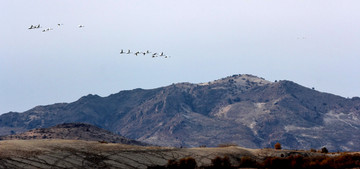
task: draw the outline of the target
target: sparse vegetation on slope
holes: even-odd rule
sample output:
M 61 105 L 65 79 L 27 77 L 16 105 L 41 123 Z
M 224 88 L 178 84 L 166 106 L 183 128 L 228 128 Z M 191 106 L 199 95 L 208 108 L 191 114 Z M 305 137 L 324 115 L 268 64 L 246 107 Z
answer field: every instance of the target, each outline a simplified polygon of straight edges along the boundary
M 263 161 L 258 162 L 251 158 L 245 156 L 241 158 L 240 165 L 232 165 L 228 157 L 220 158 L 222 157 L 217 157 L 211 160 L 211 166 L 204 166 L 194 167 L 197 165 L 179 165 L 175 160 L 171 160 L 166 166 L 151 166 L 147 169 L 185 169 L 189 168 L 208 169 L 226 169 L 249 168 L 253 168 L 276 169 L 334 169 L 355 168 L 360 167 L 360 154 L 342 154 L 337 156 L 332 157 L 326 156 L 304 157 L 300 155 L 296 155 L 283 158 L 281 157 L 268 157 Z M 192 159 L 192 163 L 196 164 L 193 158 L 189 157 L 187 159 Z M 185 159 L 180 159 L 180 161 L 185 160 Z
M 98 141 L 102 143 L 118 143 L 138 145 L 149 145 L 144 143 L 126 138 L 95 126 L 89 124 L 79 123 L 63 123 L 65 124 L 60 124 L 49 128 L 45 128 L 35 129 L 22 133 L 5 136 L 0 136 L 0 140 L 20 140 L 43 139 L 60 139 L 75 140 Z
M 360 167 L 360 155 L 356 153 L 322 153 L 306 151 L 279 150 L 269 149 L 249 149 L 238 147 L 206 148 L 182 148 L 156 147 L 149 147 L 109 143 L 104 144 L 97 141 L 65 140 L 46 140 L 12 140 L 0 141 L 0 168 L 135 168 L 139 169 L 154 168 L 197 168 L 204 169 L 227 168 L 243 168 L 247 167 L 260 168 L 332 168 L 336 169 L 341 168 L 349 168 Z
M 23 132 L 31 129 L 48 127 L 67 122 L 82 122 L 92 124 L 131 139 L 163 146 L 186 147 L 197 147 L 201 146 L 214 147 L 222 143 L 234 143 L 243 147 L 255 148 L 272 147 L 276 142 L 280 142 L 283 149 L 320 149 L 325 146 L 330 151 L 360 151 L 360 98 L 348 99 L 330 94 L 324 93 L 301 86 L 293 82 L 283 80 L 276 82 L 272 82 L 250 75 L 236 75 L 206 83 L 193 84 L 189 83 L 179 83 L 164 87 L 149 90 L 137 89 L 124 91 L 105 97 L 94 95 L 85 96 L 72 103 L 65 103 L 36 107 L 23 113 L 8 113 L 0 116 L 0 135 Z

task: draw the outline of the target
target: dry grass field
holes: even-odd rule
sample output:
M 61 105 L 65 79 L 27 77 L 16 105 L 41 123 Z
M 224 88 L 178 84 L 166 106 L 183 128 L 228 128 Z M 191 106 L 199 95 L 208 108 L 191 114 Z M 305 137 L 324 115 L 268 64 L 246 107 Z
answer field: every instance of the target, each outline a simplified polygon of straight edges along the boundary
M 176 160 L 187 157 L 191 157 L 195 159 L 198 166 L 207 166 L 211 164 L 211 160 L 217 157 L 229 157 L 232 165 L 238 165 L 242 157 L 249 157 L 258 161 L 262 161 L 267 157 L 287 157 L 293 155 L 301 155 L 305 157 L 316 156 L 324 156 L 324 154 L 305 151 L 279 150 L 267 149 L 250 149 L 233 146 L 228 147 L 206 148 L 182 148 L 160 147 L 148 147 L 111 143 L 104 143 L 93 141 L 69 140 L 45 140 L 14 140 L 0 141 L 0 168 L 131 168 L 145 168 L 156 165 L 163 166 L 167 164 L 168 160 Z M 335 156 L 338 154 L 327 154 L 327 156 Z

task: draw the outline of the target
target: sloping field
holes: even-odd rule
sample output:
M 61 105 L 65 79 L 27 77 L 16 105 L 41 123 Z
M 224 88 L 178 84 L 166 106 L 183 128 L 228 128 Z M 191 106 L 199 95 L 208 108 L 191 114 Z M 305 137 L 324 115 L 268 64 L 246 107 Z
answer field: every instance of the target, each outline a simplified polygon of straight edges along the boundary
M 186 157 L 193 157 L 199 166 L 210 165 L 212 159 L 218 156 L 221 157 L 228 156 L 233 164 L 237 164 L 242 156 L 248 156 L 261 161 L 268 156 L 286 156 L 296 154 L 301 154 L 305 156 L 321 155 L 317 153 L 301 152 L 283 150 L 259 149 L 249 149 L 238 147 L 208 148 L 180 148 L 158 147 L 147 147 L 110 143 L 103 143 L 92 141 L 70 140 L 9 140 L 0 142 L 0 168 L 145 168 L 156 165 L 165 165 L 170 159 L 180 159 Z

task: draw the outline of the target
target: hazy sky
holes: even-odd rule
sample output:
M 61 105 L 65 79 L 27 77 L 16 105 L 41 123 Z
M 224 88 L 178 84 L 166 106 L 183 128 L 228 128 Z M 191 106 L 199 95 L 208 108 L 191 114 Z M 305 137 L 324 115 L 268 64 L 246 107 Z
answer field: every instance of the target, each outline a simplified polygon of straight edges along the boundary
M 44 105 L 62 102 L 72 102 L 89 93 L 105 96 L 124 90 L 139 88 L 149 89 L 168 85 L 179 82 L 189 82 L 196 83 L 209 81 L 235 74 L 252 74 L 270 80 L 290 80 L 307 87 L 315 87 L 317 90 L 347 97 L 360 96 L 360 0 L 261 0 L 227 0 L 223 1 L 205 0 L 90 0 L 53 0 L 49 1 L 37 0 L 4 0 L 0 5 L 0 114 L 12 111 L 22 112 L 38 105 Z M 149 56 L 119 55 L 120 49 L 147 50 L 155 52 L 164 52 L 172 57 L 168 59 L 160 58 L 153 59 Z M 42 29 L 32 30 L 26 29 L 32 25 L 41 24 Z M 53 27 L 52 31 L 44 32 L 40 30 Z M 57 23 L 62 23 L 62 27 L 57 27 Z M 85 28 L 77 28 L 81 23 Z

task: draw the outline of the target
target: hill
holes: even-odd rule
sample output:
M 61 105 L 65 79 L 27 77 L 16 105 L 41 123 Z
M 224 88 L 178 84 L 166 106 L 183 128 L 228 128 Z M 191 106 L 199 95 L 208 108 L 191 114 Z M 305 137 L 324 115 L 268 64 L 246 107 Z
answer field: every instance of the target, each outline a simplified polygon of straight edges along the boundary
M 0 134 L 18 133 L 31 129 L 53 126 L 61 123 L 80 122 L 92 124 L 129 138 L 144 142 L 162 146 L 191 147 L 197 147 L 201 145 L 214 146 L 224 143 L 234 143 L 240 146 L 252 148 L 272 147 L 276 142 L 280 142 L 284 148 L 293 149 L 305 149 L 326 147 L 331 151 L 360 151 L 360 98 L 349 99 L 307 88 L 293 82 L 284 80 L 275 82 L 271 82 L 251 75 L 235 75 L 210 82 L 197 84 L 187 83 L 180 83 L 154 89 L 137 89 L 124 91 L 104 97 L 93 95 L 87 95 L 72 103 L 61 103 L 44 106 L 38 106 L 22 113 L 12 112 L 0 115 Z
M 65 124 L 60 124 L 52 127 L 46 128 L 33 129 L 29 131 L 23 133 L 4 136 L 0 136 L 0 140 L 22 140 L 45 139 L 56 139 L 75 140 L 96 141 L 114 143 L 119 143 L 133 145 L 148 145 L 137 141 L 126 138 L 95 126 L 89 124 L 79 123 L 63 123 Z

